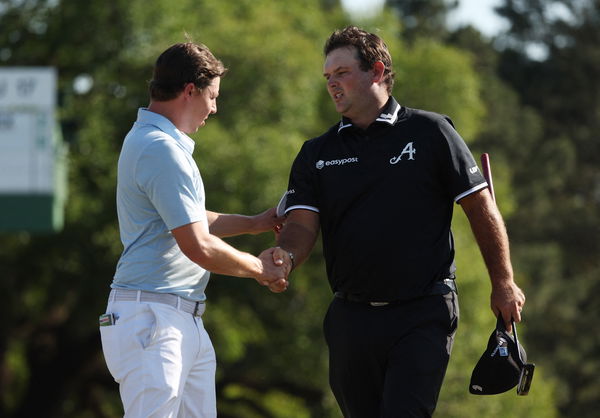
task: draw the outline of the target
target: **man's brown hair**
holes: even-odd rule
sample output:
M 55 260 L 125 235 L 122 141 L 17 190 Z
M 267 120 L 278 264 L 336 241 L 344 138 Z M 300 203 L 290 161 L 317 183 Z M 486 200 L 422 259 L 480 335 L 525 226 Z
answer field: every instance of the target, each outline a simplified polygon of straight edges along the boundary
M 354 47 L 360 64 L 360 69 L 364 71 L 368 71 L 372 69 L 375 62 L 380 61 L 384 63 L 384 82 L 387 88 L 388 94 L 392 94 L 394 79 L 394 73 L 392 69 L 392 59 L 386 44 L 380 37 L 372 33 L 367 32 L 355 26 L 349 26 L 343 29 L 334 31 L 326 42 L 324 48 L 324 52 L 325 56 L 335 49 L 346 47 Z
M 214 78 L 223 76 L 227 70 L 221 61 L 216 58 L 205 45 L 190 42 L 174 44 L 159 56 L 154 66 L 153 77 L 149 85 L 150 100 L 161 101 L 167 101 L 176 98 L 188 83 L 193 83 L 199 90 L 208 86 Z

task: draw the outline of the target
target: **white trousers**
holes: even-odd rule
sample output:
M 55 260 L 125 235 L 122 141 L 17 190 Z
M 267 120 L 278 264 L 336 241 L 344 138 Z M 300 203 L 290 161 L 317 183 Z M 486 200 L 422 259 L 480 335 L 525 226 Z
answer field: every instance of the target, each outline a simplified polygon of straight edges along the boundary
M 154 302 L 122 301 L 109 301 L 106 313 L 113 313 L 118 318 L 113 325 L 99 327 L 104 355 L 109 370 L 119 387 L 126 418 L 176 418 L 216 418 L 215 372 L 216 359 L 211 340 L 204 328 L 201 317 L 196 317 L 168 305 Z

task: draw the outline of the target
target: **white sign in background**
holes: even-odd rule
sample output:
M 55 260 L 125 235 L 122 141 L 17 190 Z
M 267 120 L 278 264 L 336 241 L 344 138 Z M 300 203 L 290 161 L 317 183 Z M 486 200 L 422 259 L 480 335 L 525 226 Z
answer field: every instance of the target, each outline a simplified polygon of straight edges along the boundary
M 30 67 L 14 67 L 10 68 L 0 68 L 0 194 L 52 194 L 55 186 L 54 169 L 56 150 L 56 142 L 54 138 L 54 119 L 56 103 L 56 71 L 52 68 Z

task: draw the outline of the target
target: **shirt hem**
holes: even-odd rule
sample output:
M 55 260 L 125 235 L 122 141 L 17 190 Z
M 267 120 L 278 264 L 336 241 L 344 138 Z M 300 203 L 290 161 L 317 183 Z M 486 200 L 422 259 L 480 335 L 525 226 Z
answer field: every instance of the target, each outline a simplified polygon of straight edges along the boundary
M 304 205 L 295 205 L 287 208 L 285 211 L 286 215 L 289 211 L 296 209 L 304 209 L 312 211 L 318 213 L 320 212 L 318 208 L 312 206 Z
M 484 181 L 484 183 L 478 185 L 460 194 L 454 198 L 454 201 L 458 203 L 459 200 L 471 194 L 484 188 L 488 187 L 488 183 Z

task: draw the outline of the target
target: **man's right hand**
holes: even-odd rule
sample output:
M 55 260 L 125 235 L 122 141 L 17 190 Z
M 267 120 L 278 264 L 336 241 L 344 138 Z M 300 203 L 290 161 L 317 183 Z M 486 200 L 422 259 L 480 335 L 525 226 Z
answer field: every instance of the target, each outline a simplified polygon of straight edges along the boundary
M 269 248 L 261 253 L 258 257 L 261 260 L 263 268 L 262 274 L 258 277 L 256 279 L 261 285 L 269 287 L 270 290 L 275 293 L 279 293 L 285 291 L 289 284 L 287 279 L 290 271 L 291 271 L 291 264 L 284 257 L 274 254 L 278 248 Z

